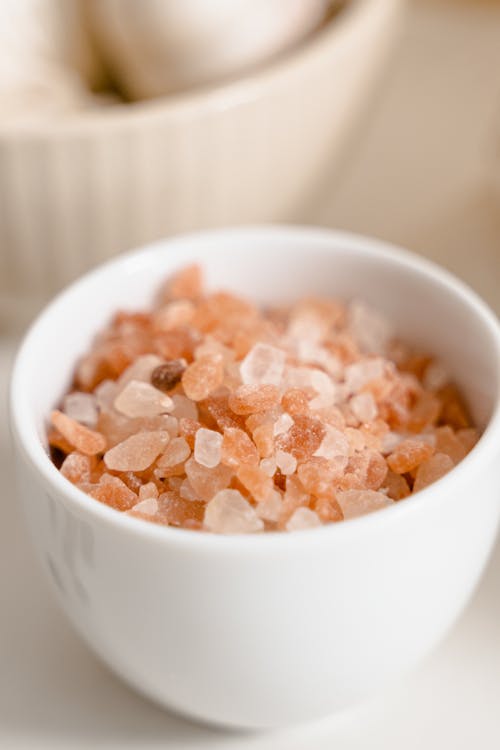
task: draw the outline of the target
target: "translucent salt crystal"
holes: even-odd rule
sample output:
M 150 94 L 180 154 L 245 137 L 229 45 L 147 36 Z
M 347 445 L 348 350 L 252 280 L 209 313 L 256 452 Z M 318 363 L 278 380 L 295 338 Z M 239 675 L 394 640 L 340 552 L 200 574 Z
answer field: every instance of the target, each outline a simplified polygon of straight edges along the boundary
M 129 382 L 133 380 L 137 380 L 145 382 L 150 382 L 152 372 L 157 367 L 163 363 L 163 360 L 159 356 L 152 354 L 147 354 L 139 357 L 127 368 L 124 371 L 116 383 L 119 391 Z
M 287 477 L 286 484 L 285 501 L 288 507 L 296 507 L 305 504 L 309 501 L 309 494 L 299 479 L 296 475 L 294 475 Z
M 66 456 L 60 468 L 61 473 L 70 481 L 75 484 L 90 481 L 91 470 L 92 466 L 90 457 L 84 455 L 77 452 L 73 452 Z
M 156 485 L 152 482 L 148 482 L 139 488 L 139 498 L 141 501 L 150 498 L 158 498 L 158 489 Z
M 148 383 L 136 380 L 132 380 L 128 382 L 115 399 L 114 404 L 115 409 L 119 412 L 130 418 L 141 417 L 150 417 L 159 415 L 173 410 L 174 404 L 170 397 Z
M 156 498 L 152 497 L 148 497 L 135 504 L 128 513 L 137 513 L 143 515 L 150 516 L 154 516 L 158 511 L 158 502 Z
M 365 392 L 367 393 L 360 393 L 352 397 L 349 402 L 349 406 L 353 414 L 360 422 L 364 423 L 372 421 L 378 416 L 378 409 L 374 398 L 371 393 Z
M 280 394 L 278 388 L 274 385 L 267 384 L 257 385 L 244 385 L 237 388 L 237 390 L 229 396 L 228 403 L 229 407 L 235 414 L 244 416 L 267 411 L 271 409 L 280 402 Z
M 282 511 L 283 503 L 280 493 L 274 489 L 267 498 L 266 500 L 257 504 L 256 509 L 256 513 L 263 521 L 277 522 Z
M 263 523 L 252 506 L 237 490 L 227 489 L 219 492 L 208 503 L 205 510 L 204 525 L 209 531 L 226 534 L 249 533 L 257 532 L 263 530 Z
M 368 359 L 352 364 L 345 368 L 345 382 L 346 390 L 350 393 L 355 393 L 359 391 L 366 385 L 371 382 L 379 379 L 383 377 L 385 373 L 385 367 L 384 360 L 378 358 L 374 359 Z
M 170 441 L 165 450 L 158 460 L 157 465 L 160 468 L 169 468 L 184 463 L 189 457 L 191 453 L 191 450 L 185 438 L 181 437 L 175 437 Z
M 169 303 L 154 313 L 154 326 L 159 330 L 164 331 L 168 331 L 180 326 L 188 324 L 193 318 L 195 311 L 195 305 L 189 300 L 185 299 L 181 299 Z
M 287 388 L 300 389 L 312 389 L 318 394 L 309 401 L 309 409 L 316 410 L 327 408 L 335 403 L 338 399 L 340 394 L 340 390 L 327 373 L 315 368 L 294 368 L 292 367 L 287 369 L 286 378 L 286 384 Z
M 314 511 L 306 507 L 298 507 L 292 514 L 286 524 L 286 531 L 299 531 L 318 527 L 322 525 L 320 518 Z
M 348 327 L 351 334 L 356 341 L 362 351 L 371 354 L 384 354 L 390 341 L 394 334 L 392 326 L 387 318 L 379 312 L 362 302 L 358 301 L 354 301 L 349 305 L 348 314 Z
M 98 419 L 98 411 L 96 398 L 93 394 L 78 392 L 73 392 L 65 396 L 63 404 L 63 410 L 66 415 L 75 420 L 89 427 L 95 427 Z
M 257 502 L 265 501 L 274 487 L 271 478 L 257 467 L 241 465 L 237 472 L 237 478 Z
M 185 463 L 185 468 L 186 474 L 193 488 L 200 499 L 206 501 L 211 499 L 218 492 L 223 489 L 227 488 L 233 475 L 232 469 L 221 464 L 214 468 L 210 469 L 201 465 L 192 457 Z
M 221 356 L 212 355 L 210 356 L 205 356 L 191 363 L 184 372 L 182 378 L 182 383 L 186 396 L 193 401 L 200 401 L 205 399 L 222 384 L 224 373 L 224 364 Z
M 89 492 L 90 495 L 101 502 L 122 511 L 128 510 L 136 504 L 138 499 L 137 495 L 131 490 L 127 486 L 120 478 L 107 474 L 103 474 L 100 479 L 99 484 L 93 487 Z
M 294 422 L 293 418 L 289 414 L 285 412 L 278 419 L 274 424 L 273 432 L 274 436 L 281 435 L 287 433 L 289 429 L 293 426 Z
M 389 431 L 382 437 L 380 449 L 382 453 L 386 455 L 394 451 L 397 446 L 404 440 L 404 436 L 396 432 Z
M 199 265 L 193 264 L 178 271 L 167 283 L 165 291 L 168 297 L 175 299 L 195 299 L 201 295 L 203 290 L 203 272 Z
M 182 394 L 175 394 L 171 396 L 174 406 L 170 414 L 180 420 L 180 419 L 185 418 L 193 420 L 198 420 L 198 409 L 195 403 Z
M 279 386 L 282 380 L 286 357 L 285 352 L 267 344 L 257 343 L 250 351 L 240 364 L 240 372 L 243 383 L 249 385 L 256 385 L 269 384 Z
M 243 430 L 236 427 L 228 427 L 224 429 L 222 445 L 222 461 L 225 465 L 237 467 L 242 464 L 257 465 L 259 461 L 259 455 L 255 445 L 247 433 Z
M 335 379 L 339 379 L 343 373 L 343 367 L 339 358 L 331 353 L 323 347 L 318 346 L 308 341 L 302 340 L 296 348 L 296 355 L 298 360 L 305 364 L 318 365 Z
M 320 445 L 313 455 L 316 457 L 323 457 L 327 459 L 332 459 L 337 456 L 347 456 L 350 452 L 350 444 L 345 434 L 331 425 L 325 425 L 325 434 Z
M 286 475 L 290 475 L 294 473 L 297 467 L 297 459 L 291 454 L 281 450 L 276 450 L 276 464 L 282 474 Z
M 430 364 L 426 369 L 423 378 L 423 385 L 425 389 L 432 390 L 438 390 L 444 387 L 449 382 L 449 378 L 446 368 L 440 363 L 436 361 Z
M 404 477 L 389 470 L 386 475 L 384 482 L 384 487 L 379 491 L 383 491 L 391 498 L 398 501 L 407 497 L 412 493 L 408 484 L 408 483 Z
M 327 332 L 327 326 L 321 318 L 311 310 L 303 310 L 293 314 L 286 332 L 287 338 L 298 343 L 303 342 L 309 342 L 312 344 L 317 344 L 323 339 Z
M 103 381 L 95 388 L 94 393 L 98 407 L 102 410 L 108 410 L 113 408 L 114 401 L 118 392 L 118 388 L 116 382 L 108 379 Z
M 343 475 L 348 463 L 347 457 L 343 456 L 336 456 L 333 460 L 329 461 L 323 458 L 314 458 L 309 461 L 302 463 L 298 468 L 298 477 L 302 486 L 308 493 L 317 497 L 329 497 L 332 495 L 334 483 Z M 287 479 L 287 493 L 291 483 Z
M 52 424 L 71 445 L 84 455 L 92 456 L 104 452 L 106 445 L 106 440 L 102 434 L 87 427 L 72 419 L 62 412 L 56 410 L 51 413 L 51 420 Z
M 309 399 L 305 391 L 298 388 L 289 388 L 284 394 L 281 402 L 283 409 L 293 415 L 306 415 L 309 411 Z
M 436 452 L 442 453 L 449 456 L 455 464 L 459 463 L 467 454 L 467 451 L 462 442 L 459 438 L 449 426 L 438 427 L 434 436 Z
M 441 478 L 454 467 L 453 460 L 447 455 L 440 453 L 436 453 L 427 460 L 421 463 L 417 470 L 413 490 L 414 493 L 419 491 Z
M 200 428 L 196 433 L 195 437 L 194 452 L 195 459 L 199 464 L 208 468 L 214 468 L 220 463 L 223 437 L 220 433 L 206 428 Z
M 416 468 L 433 454 L 434 448 L 425 441 L 412 438 L 402 441 L 387 458 L 387 463 L 390 469 L 396 473 L 403 474 L 411 471 Z
M 105 453 L 104 458 L 104 462 L 109 469 L 116 471 L 143 471 L 147 469 L 164 450 L 169 440 L 169 433 L 165 431 L 156 431 L 152 432 L 141 432 L 134 434 Z
M 336 498 L 342 510 L 345 519 L 350 519 L 393 505 L 393 500 L 385 495 L 384 493 L 370 490 L 360 490 L 354 489 L 336 493 Z
M 275 457 L 270 457 L 268 458 L 263 458 L 260 462 L 259 467 L 268 477 L 273 477 L 276 472 L 277 466 Z
M 180 495 L 182 498 L 191 502 L 195 502 L 200 500 L 199 496 L 198 496 L 190 482 L 189 479 L 185 479 L 181 484 L 179 489 Z
M 320 420 L 304 416 L 297 416 L 294 420 L 294 425 L 288 432 L 276 438 L 276 447 L 295 456 L 298 461 L 307 460 L 320 446 L 325 434 L 325 427 Z

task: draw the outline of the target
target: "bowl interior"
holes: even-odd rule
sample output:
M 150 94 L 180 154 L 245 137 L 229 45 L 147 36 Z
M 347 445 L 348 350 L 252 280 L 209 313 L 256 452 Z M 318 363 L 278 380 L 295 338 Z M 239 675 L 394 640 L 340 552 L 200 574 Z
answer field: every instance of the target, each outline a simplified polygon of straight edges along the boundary
M 59 400 L 70 382 L 75 362 L 90 344 L 94 335 L 117 309 L 139 309 L 147 307 L 163 278 L 175 269 L 197 260 L 205 269 L 208 287 L 233 290 L 262 303 L 291 301 L 302 295 L 318 294 L 347 299 L 357 297 L 376 307 L 391 318 L 399 336 L 422 350 L 439 356 L 467 397 L 475 420 L 481 428 L 487 424 L 498 398 L 499 364 L 499 335 L 495 318 L 474 294 L 449 274 L 405 251 L 398 251 L 374 240 L 329 231 L 293 228 L 266 227 L 201 233 L 165 241 L 113 261 L 92 272 L 60 294 L 38 319 L 26 337 L 15 368 L 13 395 L 14 418 L 23 441 L 45 443 L 45 421 L 50 410 Z

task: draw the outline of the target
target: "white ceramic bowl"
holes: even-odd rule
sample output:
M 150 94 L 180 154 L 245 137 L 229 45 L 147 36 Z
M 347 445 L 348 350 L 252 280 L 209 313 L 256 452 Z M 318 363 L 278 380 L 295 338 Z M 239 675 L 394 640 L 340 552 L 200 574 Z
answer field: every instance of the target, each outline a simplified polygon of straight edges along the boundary
M 157 702 L 197 719 L 235 727 L 274 727 L 314 719 L 359 701 L 409 669 L 445 634 L 471 595 L 491 550 L 499 519 L 498 462 L 500 455 L 500 335 L 497 319 L 472 291 L 443 270 L 417 257 L 374 240 L 324 230 L 270 227 L 197 234 L 163 242 L 113 261 L 83 278 L 55 299 L 35 323 L 24 340 L 14 368 L 11 393 L 11 416 L 24 508 L 35 546 L 60 603 L 82 637 L 115 672 Z M 193 259 L 204 263 L 210 286 L 231 288 L 259 300 L 276 302 L 308 293 L 364 298 L 393 318 L 401 337 L 440 355 L 467 395 L 476 421 L 486 430 L 475 449 L 450 474 L 417 495 L 390 508 L 358 519 L 303 532 L 227 537 L 162 527 L 128 517 L 84 495 L 60 474 L 47 456 L 44 434 L 46 417 L 69 383 L 76 358 L 85 350 L 96 330 L 118 307 L 135 308 L 147 305 L 162 276 Z
M 364 106 L 389 52 L 403 0 L 350 0 L 345 10 L 303 44 L 254 71 L 229 82 L 146 102 L 91 110 L 14 129 L 0 121 L 0 327 L 12 324 L 13 317 L 32 315 L 42 301 L 83 272 L 117 253 L 176 232 L 246 222 L 292 220 L 294 210 L 323 172 L 332 170 L 348 135 Z

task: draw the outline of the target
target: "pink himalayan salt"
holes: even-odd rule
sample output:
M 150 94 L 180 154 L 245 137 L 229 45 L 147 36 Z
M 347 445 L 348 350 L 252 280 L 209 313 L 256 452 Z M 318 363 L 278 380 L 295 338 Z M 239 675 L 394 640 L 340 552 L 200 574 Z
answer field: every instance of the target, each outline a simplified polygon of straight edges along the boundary
M 273 434 L 275 437 L 286 433 L 293 426 L 294 422 L 293 418 L 286 412 L 282 414 L 274 424 L 273 430 Z
M 181 484 L 179 488 L 179 492 L 181 497 L 186 500 L 193 502 L 199 501 L 201 499 L 196 492 L 188 479 L 184 479 Z
M 372 394 L 368 392 L 363 392 L 352 397 L 348 403 L 353 414 L 360 422 L 364 423 L 372 421 L 377 417 L 378 411 L 375 400 Z
M 138 496 L 131 490 L 127 486 L 120 478 L 107 474 L 103 474 L 98 484 L 90 489 L 89 494 L 93 497 L 101 502 L 123 511 L 128 510 L 134 506 L 138 500 Z
M 318 450 L 326 431 L 320 420 L 304 416 L 297 416 L 294 420 L 294 424 L 286 434 L 278 436 L 276 440 L 276 447 L 286 452 L 290 453 L 299 461 L 307 460 L 311 456 Z
M 77 452 L 73 452 L 66 456 L 61 466 L 60 471 L 68 480 L 75 484 L 86 482 L 90 482 L 90 480 L 92 465 L 90 457 Z
M 159 331 L 169 331 L 178 327 L 189 324 L 195 314 L 196 308 L 191 300 L 184 299 L 180 299 L 166 304 L 154 313 L 153 322 L 155 329 Z
M 280 402 L 280 394 L 277 387 L 269 384 L 257 385 L 241 385 L 229 398 L 228 403 L 229 407 L 235 414 L 244 416 L 267 411 Z
M 199 464 L 208 468 L 214 468 L 220 463 L 221 459 L 222 445 L 223 437 L 219 432 L 201 427 L 196 433 L 194 447 L 194 458 Z
M 185 418 L 193 420 L 198 420 L 198 410 L 197 405 L 185 396 L 181 394 L 173 394 L 171 398 L 173 402 L 174 406 L 173 410 L 171 412 L 171 416 L 172 416 L 179 420 Z
M 299 388 L 290 388 L 284 392 L 281 403 L 284 410 L 292 416 L 297 415 L 307 415 L 309 411 L 309 399 L 305 391 Z
M 312 397 L 308 404 L 310 410 L 317 410 L 327 408 L 333 404 L 339 396 L 340 391 L 326 372 L 316 368 L 301 367 L 299 368 L 288 368 L 286 375 L 286 384 L 287 388 L 296 388 L 308 390 L 312 393 Z
M 224 372 L 224 366 L 221 357 L 205 356 L 195 361 L 187 367 L 182 377 L 182 383 L 184 390 L 186 396 L 194 401 L 200 401 L 206 398 L 222 384 Z
M 438 427 L 435 434 L 435 448 L 436 452 L 445 454 L 449 456 L 455 464 L 459 463 L 467 454 L 467 450 L 462 442 L 459 438 L 449 426 Z
M 449 376 L 444 366 L 438 362 L 432 362 L 427 366 L 422 380 L 423 386 L 427 389 L 436 391 L 444 387 L 449 381 Z
M 345 386 L 348 393 L 357 393 L 366 385 L 383 377 L 385 372 L 384 360 L 378 358 L 374 358 L 355 363 L 346 367 L 344 375 L 345 379 Z
M 152 432 L 141 432 L 134 434 L 105 453 L 104 457 L 104 461 L 108 469 L 115 471 L 144 471 L 150 466 L 165 448 L 169 440 L 169 433 L 165 431 L 156 431 Z
M 140 485 L 138 496 L 139 494 L 139 500 L 145 500 L 151 498 L 158 498 L 159 493 L 156 485 L 152 482 L 149 482 L 141 486 Z
M 274 457 L 267 458 L 260 459 L 259 467 L 264 473 L 270 477 L 273 477 L 276 472 L 277 467 L 276 458 Z
M 163 364 L 163 359 L 153 354 L 148 354 L 146 355 L 140 356 L 128 367 L 123 372 L 116 382 L 117 389 L 122 390 L 129 381 L 136 380 L 150 383 L 151 375 L 155 368 L 162 364 Z
M 221 464 L 212 469 L 203 466 L 197 463 L 194 458 L 190 458 L 185 465 L 185 472 L 196 494 L 201 500 L 208 501 L 213 497 L 221 490 L 227 488 L 233 475 L 233 470 Z
M 384 354 L 393 335 L 393 329 L 388 319 L 376 310 L 360 301 L 355 300 L 349 305 L 348 318 L 348 327 L 351 334 L 363 351 L 369 354 Z
M 229 427 L 224 430 L 222 445 L 222 455 L 221 460 L 225 465 L 235 467 L 244 464 L 255 466 L 259 463 L 259 455 L 256 446 L 246 432 L 236 427 Z
M 334 492 L 334 488 L 342 476 L 347 466 L 348 461 L 347 457 L 339 456 L 333 461 L 328 461 L 323 458 L 314 458 L 299 465 L 297 473 L 302 485 L 308 493 L 317 497 L 331 496 Z M 287 481 L 287 490 L 290 487 Z
M 56 410 L 51 413 L 51 421 L 53 425 L 69 443 L 77 449 L 81 454 L 92 456 L 103 452 L 106 448 L 106 441 L 103 435 L 84 426 L 72 419 L 62 412 Z
M 285 352 L 267 344 L 259 343 L 253 347 L 240 364 L 240 372 L 242 381 L 244 385 L 270 385 L 279 386 L 282 380 L 286 357 Z
M 137 417 L 151 417 L 160 415 L 173 410 L 174 404 L 171 398 L 146 382 L 131 380 L 127 384 L 114 400 L 114 408 L 120 413 L 132 418 Z
M 262 502 L 268 498 L 273 488 L 272 479 L 259 468 L 254 466 L 242 465 L 237 472 L 237 478 L 257 502 Z
M 276 465 L 283 475 L 292 475 L 296 471 L 297 465 L 297 461 L 295 457 L 289 453 L 281 450 L 276 450 Z
M 394 500 L 400 500 L 408 497 L 411 493 L 411 491 L 407 481 L 404 477 L 389 470 L 387 473 L 383 483 L 383 489 L 387 491 L 387 495 Z
M 282 512 L 283 504 L 282 498 L 278 490 L 272 490 L 265 500 L 257 504 L 256 508 L 255 508 L 257 516 L 261 519 L 265 521 L 276 523 L 279 519 Z
M 205 510 L 205 503 L 198 501 L 187 500 L 181 497 L 176 491 L 171 491 L 160 494 L 158 501 L 158 513 L 157 517 L 160 522 L 166 524 L 187 529 L 196 530 L 201 529 Z
M 72 419 L 91 428 L 95 428 L 98 417 L 97 401 L 95 395 L 87 393 L 75 391 L 66 395 L 63 402 L 63 412 Z
M 128 512 L 129 514 L 134 515 L 154 516 L 158 511 L 158 503 L 157 498 L 153 497 L 148 497 L 135 504 Z
M 219 492 L 207 503 L 204 518 L 204 525 L 209 531 L 226 534 L 251 533 L 261 531 L 264 524 L 250 504 L 237 490 L 227 489 Z
M 410 472 L 431 456 L 434 451 L 431 445 L 421 440 L 407 439 L 400 443 L 388 457 L 387 462 L 391 470 L 399 474 Z
M 158 468 L 170 468 L 184 463 L 189 457 L 191 453 L 191 450 L 185 438 L 181 437 L 176 437 L 171 440 L 157 462 Z
M 441 453 L 436 453 L 428 459 L 420 464 L 417 470 L 413 489 L 413 493 L 418 492 L 441 478 L 453 468 L 454 464 L 450 457 Z
M 317 457 L 323 457 L 327 459 L 332 459 L 338 456 L 347 456 L 350 452 L 350 444 L 344 433 L 337 429 L 329 425 L 325 425 L 325 435 L 320 445 L 314 453 L 313 455 Z
M 292 514 L 286 524 L 286 531 L 299 531 L 318 527 L 322 525 L 320 518 L 313 510 L 305 507 L 298 507 Z
M 348 490 L 346 491 L 341 491 L 336 494 L 336 498 L 342 510 L 345 519 L 355 518 L 362 515 L 393 505 L 393 500 L 382 493 L 369 490 Z

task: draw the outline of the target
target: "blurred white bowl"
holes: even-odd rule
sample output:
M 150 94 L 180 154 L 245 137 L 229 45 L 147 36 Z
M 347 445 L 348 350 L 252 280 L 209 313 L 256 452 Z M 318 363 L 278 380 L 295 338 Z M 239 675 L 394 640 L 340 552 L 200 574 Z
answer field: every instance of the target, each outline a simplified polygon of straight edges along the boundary
M 391 46 L 403 0 L 351 0 L 341 13 L 303 45 L 257 71 L 228 83 L 152 101 L 76 113 L 57 122 L 37 122 L 19 129 L 0 122 L 0 326 L 31 315 L 49 295 L 92 265 L 130 247 L 184 230 L 255 221 L 274 221 L 293 218 L 293 211 L 326 166 L 331 167 L 368 96 Z

